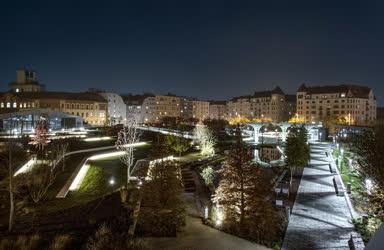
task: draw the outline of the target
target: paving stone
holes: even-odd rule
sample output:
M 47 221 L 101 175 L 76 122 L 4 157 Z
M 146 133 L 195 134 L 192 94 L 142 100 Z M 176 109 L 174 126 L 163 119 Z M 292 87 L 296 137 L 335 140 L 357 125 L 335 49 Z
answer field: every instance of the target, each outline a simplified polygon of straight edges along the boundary
M 282 249 L 349 249 L 348 244 L 348 240 L 350 235 L 354 230 L 349 210 L 345 198 L 336 195 L 332 179 L 333 177 L 329 170 L 329 159 L 324 152 L 330 152 L 329 145 L 319 144 L 315 144 L 311 146 L 311 159 L 308 166 L 304 169 L 302 178 L 294 205 L 283 244 Z

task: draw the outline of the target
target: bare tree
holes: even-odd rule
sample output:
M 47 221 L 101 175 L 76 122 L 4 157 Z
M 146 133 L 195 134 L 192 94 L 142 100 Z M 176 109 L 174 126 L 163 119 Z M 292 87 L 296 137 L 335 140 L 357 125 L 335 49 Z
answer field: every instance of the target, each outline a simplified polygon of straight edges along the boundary
M 50 161 L 52 165 L 52 169 L 55 170 L 59 163 L 62 162 L 62 170 L 66 169 L 65 168 L 65 155 L 67 151 L 68 145 L 68 143 L 61 144 L 60 142 L 60 144 L 56 144 L 52 146 L 52 148 L 50 156 Z
M 25 159 L 25 152 L 20 145 L 16 144 L 11 138 L 5 145 L 3 149 L 0 152 L 0 160 L 1 170 L 4 170 L 6 178 L 5 178 L 3 183 L 6 187 L 2 187 L 9 193 L 9 220 L 8 231 L 12 231 L 13 226 L 14 222 L 15 210 L 15 191 L 17 188 L 19 182 L 16 182 L 14 174 L 16 170 L 16 155 L 18 159 Z
M 35 164 L 33 168 L 23 176 L 25 176 L 25 183 L 27 187 L 30 197 L 36 205 L 46 194 L 49 188 L 54 182 L 56 176 L 56 172 L 53 168 L 53 164 L 45 164 L 40 162 Z
M 198 144 L 200 146 L 201 154 L 204 155 L 214 155 L 214 148 L 216 143 L 216 139 L 211 130 L 205 125 L 201 124 L 197 124 L 195 129 L 194 132 L 194 143 Z
M 124 152 L 120 159 L 126 165 L 127 169 L 127 186 L 130 184 L 131 176 L 135 169 L 133 165 L 134 161 L 134 151 L 135 149 L 134 144 L 138 142 L 140 138 L 140 134 L 138 128 L 137 129 L 139 116 L 132 114 L 127 117 L 126 125 L 125 123 L 124 127 L 118 132 L 118 137 L 115 144 L 117 149 Z

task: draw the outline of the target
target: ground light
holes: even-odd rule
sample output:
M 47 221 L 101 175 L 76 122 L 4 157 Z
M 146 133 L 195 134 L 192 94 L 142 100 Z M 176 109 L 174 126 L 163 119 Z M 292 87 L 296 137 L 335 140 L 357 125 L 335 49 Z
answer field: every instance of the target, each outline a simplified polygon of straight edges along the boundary
M 208 207 L 206 206 L 204 210 L 204 218 L 207 219 L 208 219 Z
M 34 157 L 31 159 L 25 164 L 17 170 L 14 174 L 14 176 L 16 176 L 22 173 L 25 173 L 31 170 L 34 164 L 37 162 L 36 157 Z
M 115 181 L 113 177 L 109 180 L 109 183 L 112 187 L 115 183 Z
M 215 222 L 216 226 L 221 226 L 223 221 L 224 214 L 223 213 L 220 209 L 217 209 L 216 212 L 216 220 Z
M 371 191 L 373 187 L 373 183 L 371 179 L 367 178 L 365 181 L 365 184 L 368 194 L 371 194 Z

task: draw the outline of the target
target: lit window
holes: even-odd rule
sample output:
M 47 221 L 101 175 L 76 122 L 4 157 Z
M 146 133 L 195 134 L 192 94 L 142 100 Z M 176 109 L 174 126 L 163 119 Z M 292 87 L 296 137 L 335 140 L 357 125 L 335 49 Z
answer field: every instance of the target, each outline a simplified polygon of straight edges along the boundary
M 13 108 L 17 108 L 17 103 L 15 101 L 13 104 Z
M 4 104 L 5 103 L 1 102 L 1 108 L 4 108 Z
M 16 93 L 20 92 L 19 91 L 18 87 L 17 89 L 16 87 Z

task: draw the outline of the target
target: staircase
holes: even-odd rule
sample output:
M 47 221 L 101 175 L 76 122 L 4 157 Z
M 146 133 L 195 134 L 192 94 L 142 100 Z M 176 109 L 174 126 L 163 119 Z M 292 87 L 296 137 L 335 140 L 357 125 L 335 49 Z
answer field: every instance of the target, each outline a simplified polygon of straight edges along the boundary
M 185 164 L 181 166 L 181 169 L 182 179 L 184 187 L 184 191 L 188 193 L 192 193 L 196 191 L 196 187 L 194 179 L 193 173 L 190 168 L 189 164 Z

